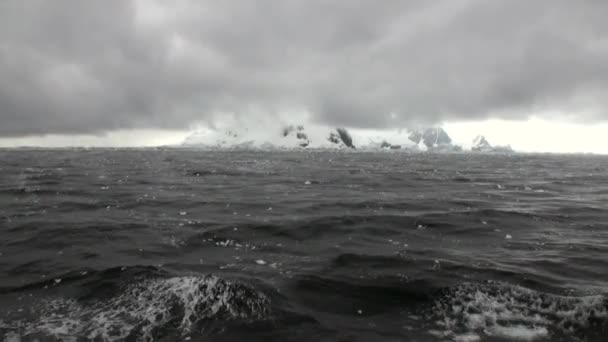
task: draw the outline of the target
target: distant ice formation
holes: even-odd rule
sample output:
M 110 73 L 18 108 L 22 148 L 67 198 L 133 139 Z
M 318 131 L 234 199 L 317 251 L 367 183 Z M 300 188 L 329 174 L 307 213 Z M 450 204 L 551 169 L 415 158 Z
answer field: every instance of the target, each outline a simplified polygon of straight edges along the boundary
M 475 152 L 494 153 L 505 153 L 514 152 L 510 146 L 492 146 L 484 136 L 479 135 L 473 140 L 473 144 L 471 150 Z
M 403 129 L 382 131 L 361 129 L 348 129 L 343 127 L 333 128 L 324 126 L 312 125 L 307 126 L 289 124 L 270 128 L 250 130 L 245 127 L 217 128 L 206 128 L 200 129 L 186 138 L 182 145 L 188 147 L 231 149 L 325 149 L 392 150 L 447 152 L 462 152 L 462 147 L 453 143 L 452 139 L 444 129 L 439 127 L 433 127 L 414 129 Z M 481 152 L 511 152 L 510 147 L 492 147 L 483 136 L 479 136 L 474 141 L 472 151 Z
M 317 148 L 323 149 L 342 148 L 355 148 L 354 140 L 349 131 L 344 128 L 330 129 L 322 127 L 312 127 L 306 128 L 302 125 L 287 125 L 281 128 L 269 127 L 264 130 L 250 130 L 246 128 L 213 129 L 207 128 L 199 130 L 187 137 L 182 145 L 190 147 L 213 148 L 246 149 L 294 149 Z
M 417 143 L 422 143 L 429 148 L 437 147 L 446 145 L 450 145 L 452 141 L 446 132 L 441 128 L 426 128 L 424 129 L 414 130 L 410 132 L 409 138 L 413 141 Z

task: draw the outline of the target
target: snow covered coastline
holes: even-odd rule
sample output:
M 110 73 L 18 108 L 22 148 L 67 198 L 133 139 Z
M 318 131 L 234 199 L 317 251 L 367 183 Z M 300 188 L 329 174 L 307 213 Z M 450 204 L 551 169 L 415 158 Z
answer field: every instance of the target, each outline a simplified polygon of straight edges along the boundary
M 245 127 L 215 128 L 202 128 L 193 133 L 184 140 L 181 146 L 185 147 L 207 149 L 250 149 L 273 150 L 277 149 L 296 150 L 325 149 L 354 150 L 398 150 L 416 152 L 460 152 L 464 151 L 461 145 L 455 144 L 444 129 L 437 127 L 414 129 L 402 129 L 380 132 L 371 130 L 336 128 L 320 126 L 286 125 L 280 127 L 268 127 L 268 129 L 249 129 Z M 506 153 L 513 152 L 511 148 L 500 146 L 494 147 L 482 136 L 478 136 L 473 142 L 470 152 L 493 153 Z

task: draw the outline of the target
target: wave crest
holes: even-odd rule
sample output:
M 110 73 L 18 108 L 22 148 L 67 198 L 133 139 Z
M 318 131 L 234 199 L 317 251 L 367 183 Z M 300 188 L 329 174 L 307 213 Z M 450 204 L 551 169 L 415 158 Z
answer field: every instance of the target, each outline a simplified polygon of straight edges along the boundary
M 570 297 L 542 293 L 521 287 L 497 283 L 481 284 L 466 283 L 449 290 L 435 302 L 433 312 L 435 323 L 442 328 L 444 336 L 453 336 L 457 341 L 460 336 L 471 336 L 472 333 L 508 339 L 525 340 L 530 341 L 550 337 L 554 339 L 568 336 L 568 340 L 579 338 L 586 340 L 594 340 L 608 333 L 608 300 L 603 296 Z
M 104 300 L 47 299 L 40 302 L 30 309 L 29 315 L 32 319 L 23 318 L 4 323 L 0 320 L 0 333 L 4 332 L 6 339 L 40 335 L 76 341 L 84 338 L 92 340 L 116 341 L 125 340 L 151 341 L 166 336 L 183 336 L 202 328 L 204 323 L 213 320 L 238 320 L 248 322 L 268 318 L 270 314 L 270 300 L 262 293 L 246 285 L 230 282 L 214 276 L 189 276 L 164 279 L 147 279 L 129 286 L 117 296 Z

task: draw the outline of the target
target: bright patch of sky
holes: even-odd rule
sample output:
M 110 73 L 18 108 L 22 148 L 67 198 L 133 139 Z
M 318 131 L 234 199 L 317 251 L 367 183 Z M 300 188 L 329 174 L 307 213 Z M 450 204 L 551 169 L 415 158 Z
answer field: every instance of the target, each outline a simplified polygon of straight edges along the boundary
M 521 152 L 583 153 L 608 154 L 608 122 L 587 125 L 572 123 L 550 121 L 544 119 L 532 118 L 526 121 L 512 121 L 493 119 L 475 122 L 445 123 L 444 128 L 456 143 L 460 144 L 464 147 L 470 146 L 473 138 L 479 134 L 484 135 L 492 145 L 510 145 L 515 150 Z

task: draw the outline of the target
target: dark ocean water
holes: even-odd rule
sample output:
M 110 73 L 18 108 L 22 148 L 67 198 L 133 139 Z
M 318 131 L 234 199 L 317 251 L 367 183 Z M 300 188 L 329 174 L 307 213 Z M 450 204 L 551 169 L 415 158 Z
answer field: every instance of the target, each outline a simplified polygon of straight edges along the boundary
M 7 341 L 147 341 L 522 341 L 608 341 L 608 158 L 595 156 L 503 155 L 308 152 L 218 152 L 183 150 L 0 150 L 0 339 Z

